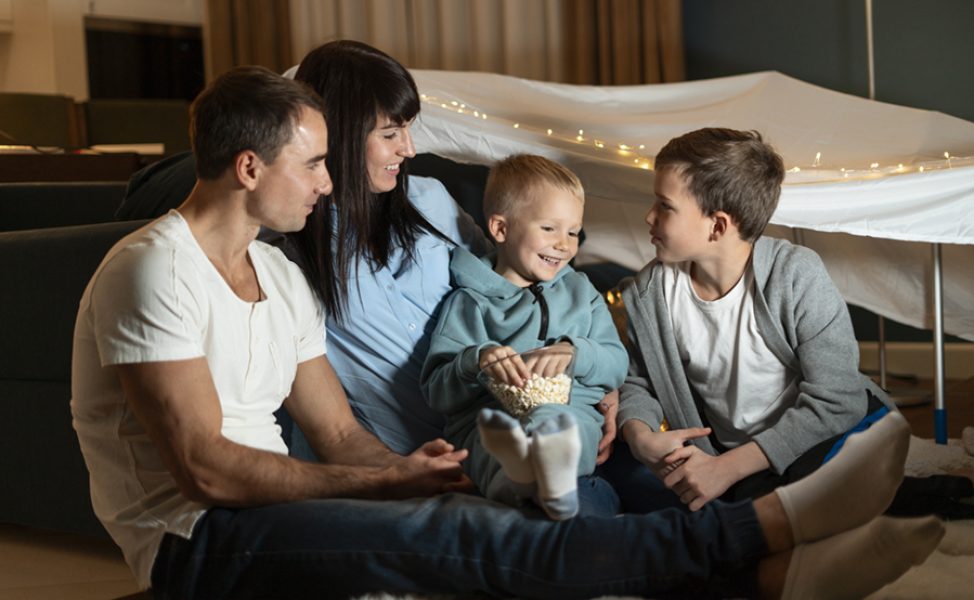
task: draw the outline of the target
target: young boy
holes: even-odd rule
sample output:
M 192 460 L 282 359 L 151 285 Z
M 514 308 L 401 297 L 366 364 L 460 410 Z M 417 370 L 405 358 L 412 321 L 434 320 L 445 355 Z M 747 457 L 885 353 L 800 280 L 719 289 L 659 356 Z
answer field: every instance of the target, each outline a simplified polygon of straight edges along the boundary
M 486 497 L 514 504 L 533 498 L 553 520 L 567 519 L 578 513 L 577 477 L 593 473 L 603 419 L 595 405 L 623 383 L 628 358 L 603 299 L 584 274 L 575 272 L 568 264 L 577 253 L 583 214 L 584 193 L 579 179 L 565 167 L 539 156 L 515 155 L 500 162 L 490 172 L 485 190 L 484 209 L 489 231 L 496 243 L 496 250 L 480 260 L 461 248 L 454 249 L 450 269 L 457 290 L 445 301 L 423 371 L 422 384 L 429 405 L 446 416 L 446 437 L 453 445 L 471 452 L 465 470 Z M 525 389 L 532 374 L 547 375 L 563 371 L 566 353 L 575 352 L 570 404 L 540 404 L 515 420 L 476 378 L 484 367 L 496 381 Z M 540 359 L 522 360 L 518 353 L 541 348 L 548 350 Z
M 655 202 L 646 217 L 657 255 L 623 291 L 630 338 L 630 373 L 621 391 L 619 425 L 633 455 L 657 474 L 692 511 L 731 490 L 725 499 L 753 497 L 780 484 L 799 479 L 820 466 L 828 453 L 868 413 L 883 414 L 885 394 L 858 370 L 858 349 L 846 307 L 818 256 L 809 249 L 761 236 L 778 202 L 784 170 L 780 156 L 756 133 L 708 127 L 671 140 L 656 157 Z

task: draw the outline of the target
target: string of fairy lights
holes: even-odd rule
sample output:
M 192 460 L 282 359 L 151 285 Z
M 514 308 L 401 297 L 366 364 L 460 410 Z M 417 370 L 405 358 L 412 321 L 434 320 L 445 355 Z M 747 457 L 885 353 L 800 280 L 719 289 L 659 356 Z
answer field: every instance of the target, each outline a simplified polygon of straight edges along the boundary
M 626 141 L 613 141 L 586 133 L 586 128 L 563 130 L 521 121 L 515 121 L 505 117 L 489 116 L 483 110 L 458 100 L 449 100 L 426 94 L 420 94 L 421 101 L 435 108 L 448 111 L 474 119 L 498 121 L 514 129 L 542 135 L 560 143 L 584 145 L 596 151 L 612 155 L 620 162 L 636 168 L 653 170 L 654 156 L 645 153 L 646 145 Z M 942 159 L 883 165 L 878 162 L 871 162 L 868 168 L 850 168 L 830 166 L 823 162 L 822 152 L 816 152 L 814 159 L 808 165 L 793 165 L 787 169 L 785 184 L 821 183 L 831 181 L 876 179 L 891 176 L 915 173 L 924 173 L 959 167 L 974 166 L 974 156 L 955 156 L 944 150 Z

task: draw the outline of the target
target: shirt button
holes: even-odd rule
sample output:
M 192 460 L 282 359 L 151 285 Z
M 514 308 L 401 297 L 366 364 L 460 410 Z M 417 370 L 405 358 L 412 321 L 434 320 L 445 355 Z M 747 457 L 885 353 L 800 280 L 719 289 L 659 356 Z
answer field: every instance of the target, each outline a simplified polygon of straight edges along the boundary
M 414 323 L 410 323 L 408 326 L 409 329 L 411 330 L 415 330 L 416 328 L 416 324 Z

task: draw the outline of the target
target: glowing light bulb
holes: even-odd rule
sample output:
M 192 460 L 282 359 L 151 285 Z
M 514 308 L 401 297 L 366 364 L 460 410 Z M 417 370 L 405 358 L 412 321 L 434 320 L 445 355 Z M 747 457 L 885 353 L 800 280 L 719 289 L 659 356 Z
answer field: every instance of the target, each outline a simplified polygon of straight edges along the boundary
M 814 167 L 818 167 L 820 166 L 821 152 L 817 152 L 813 164 Z
M 880 163 L 874 162 L 870 164 L 870 168 L 873 169 L 874 169 L 878 168 L 879 164 Z
M 517 129 L 520 127 L 520 124 L 518 123 L 514 123 L 513 126 L 516 130 Z
M 457 101 L 451 101 L 451 105 L 456 106 L 460 105 L 459 104 Z
M 550 129 L 551 128 L 547 129 L 547 135 L 552 135 L 553 131 L 554 130 Z

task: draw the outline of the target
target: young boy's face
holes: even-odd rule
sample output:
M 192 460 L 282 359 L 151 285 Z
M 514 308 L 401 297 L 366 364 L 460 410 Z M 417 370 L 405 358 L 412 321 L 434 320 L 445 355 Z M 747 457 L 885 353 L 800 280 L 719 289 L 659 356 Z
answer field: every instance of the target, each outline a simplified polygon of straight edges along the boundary
M 533 283 L 552 279 L 577 253 L 583 214 L 583 202 L 567 190 L 544 184 L 529 190 L 530 197 L 509 215 L 491 215 L 489 224 L 492 234 L 497 242 L 497 265 L 494 270 L 519 287 L 526 287 Z
M 645 219 L 650 228 L 653 244 L 656 248 L 657 257 L 661 262 L 672 263 L 698 259 L 709 247 L 708 242 L 713 231 L 714 220 L 703 213 L 688 189 L 684 178 L 676 168 L 666 167 L 656 173 L 654 189 L 656 199 Z

